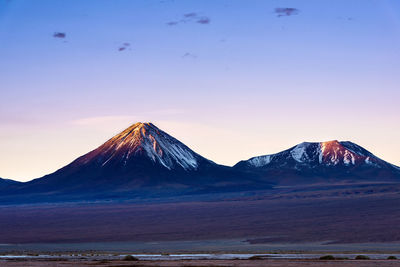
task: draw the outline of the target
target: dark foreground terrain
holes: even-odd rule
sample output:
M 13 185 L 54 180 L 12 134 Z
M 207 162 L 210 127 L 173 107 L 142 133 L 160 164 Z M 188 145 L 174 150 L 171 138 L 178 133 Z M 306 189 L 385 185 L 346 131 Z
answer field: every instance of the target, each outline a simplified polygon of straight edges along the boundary
M 159 203 L 98 203 L 52 204 L 9 206 L 0 206 L 0 244 L 42 243 L 107 242 L 122 241 L 174 241 L 197 240 L 240 239 L 250 244 L 272 243 L 276 242 L 285 243 L 318 242 L 337 243 L 368 243 L 395 242 L 400 240 L 400 194 L 395 185 L 383 186 L 335 189 L 321 188 L 306 192 L 293 190 L 270 195 L 264 194 L 231 198 L 223 200 Z
M 208 266 L 223 267 L 233 266 L 242 267 L 250 267 L 269 266 L 274 267 L 309 266 L 313 267 L 322 266 L 335 266 L 355 267 L 361 266 L 366 267 L 379 266 L 383 267 L 396 266 L 400 266 L 400 261 L 396 260 L 338 260 L 332 261 L 310 260 L 184 260 L 180 261 L 140 261 L 136 262 L 116 261 L 34 261 L 0 261 L 0 266 L 11 267 L 21 267 L 30 266 L 34 267 L 39 266 L 49 267 L 68 266 L 82 267 L 93 266 L 100 266 L 104 267 L 109 266 L 131 267 L 150 266 L 177 266 L 210 267 Z

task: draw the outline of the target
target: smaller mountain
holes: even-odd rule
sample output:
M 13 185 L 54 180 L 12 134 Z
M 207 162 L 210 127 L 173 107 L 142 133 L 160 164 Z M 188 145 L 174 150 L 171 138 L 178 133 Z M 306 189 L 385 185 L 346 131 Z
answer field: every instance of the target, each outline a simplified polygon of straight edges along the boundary
M 326 142 L 304 142 L 284 151 L 274 154 L 255 157 L 240 162 L 235 165 L 233 169 L 245 171 L 252 173 L 263 179 L 280 184 L 299 184 L 321 182 L 377 182 L 400 181 L 400 168 L 382 160 L 357 144 L 347 141 L 340 142 L 335 140 Z

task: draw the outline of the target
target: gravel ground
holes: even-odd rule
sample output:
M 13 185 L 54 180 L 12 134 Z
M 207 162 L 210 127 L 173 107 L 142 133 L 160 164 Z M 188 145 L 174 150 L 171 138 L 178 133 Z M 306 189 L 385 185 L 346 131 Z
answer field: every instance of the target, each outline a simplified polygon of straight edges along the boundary
M 196 267 L 207 267 L 211 266 L 220 267 L 226 267 L 230 266 L 235 267 L 254 267 L 263 266 L 280 267 L 303 266 L 309 266 L 313 267 L 322 266 L 331 266 L 358 267 L 360 266 L 365 267 L 380 266 L 378 267 L 400 266 L 400 260 L 363 260 L 365 261 L 349 260 L 323 261 L 319 260 L 190 260 L 168 261 L 134 261 L 130 262 L 126 261 L 52 261 L 40 260 L 36 261 L 30 260 L 14 260 L 10 261 L 0 261 L 0 266 L 9 267 L 40 267 L 61 267 L 75 266 L 73 267 L 102 266 L 106 267 L 116 266 L 120 267 L 127 266 L 133 267 L 148 266 L 183 266 L 187 267 L 191 266 Z

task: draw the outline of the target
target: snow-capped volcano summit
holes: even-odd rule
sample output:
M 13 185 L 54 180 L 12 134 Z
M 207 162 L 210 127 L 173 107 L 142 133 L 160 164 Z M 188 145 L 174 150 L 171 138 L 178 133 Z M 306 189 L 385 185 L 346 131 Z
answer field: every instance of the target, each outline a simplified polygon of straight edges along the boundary
M 134 124 L 112 138 L 95 150 L 85 155 L 78 160 L 75 164 L 89 164 L 93 163 L 103 167 L 119 165 L 122 167 L 128 165 L 130 161 L 135 160 L 135 158 L 146 158 L 151 160 L 155 165 L 159 165 L 169 170 L 179 169 L 183 169 L 187 171 L 196 170 L 199 166 L 200 162 L 208 161 L 193 151 L 185 145 L 168 134 L 161 130 L 151 123 L 143 123 L 139 122 Z
M 400 173 L 398 167 L 385 162 L 357 144 L 347 141 L 341 141 L 334 140 L 325 142 L 303 142 L 287 150 L 278 153 L 250 158 L 249 160 L 239 162 L 234 167 L 240 170 L 246 169 L 255 171 L 264 175 L 277 176 L 275 175 L 296 177 L 296 176 L 329 178 L 330 177 L 338 178 L 343 176 L 355 178 L 355 177 L 368 179 L 372 177 L 374 180 L 381 179 L 391 179 L 394 177 L 399 178 Z
M 263 167 L 267 165 L 279 162 L 284 158 L 287 160 L 282 164 L 287 164 L 291 162 L 301 165 L 314 164 L 318 165 L 333 166 L 339 165 L 350 166 L 369 164 L 378 167 L 381 165 L 390 165 L 363 148 L 351 142 L 347 141 L 340 142 L 336 140 L 323 142 L 316 143 L 304 142 L 289 149 L 276 154 L 254 157 L 248 160 L 247 164 L 256 167 Z

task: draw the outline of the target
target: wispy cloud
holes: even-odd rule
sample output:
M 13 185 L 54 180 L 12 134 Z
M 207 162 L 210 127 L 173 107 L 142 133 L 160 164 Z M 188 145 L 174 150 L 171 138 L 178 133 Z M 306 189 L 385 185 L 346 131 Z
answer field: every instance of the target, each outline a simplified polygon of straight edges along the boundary
M 175 26 L 182 23 L 191 23 L 206 24 L 210 24 L 211 20 L 209 17 L 205 16 L 201 16 L 197 13 L 195 12 L 191 12 L 189 13 L 185 13 L 180 19 L 172 21 L 167 22 L 166 24 L 169 26 Z
M 53 35 L 54 38 L 59 38 L 63 39 L 66 38 L 66 33 L 62 32 L 55 32 Z
M 193 12 L 189 13 L 187 13 L 183 15 L 184 17 L 189 18 L 197 17 L 197 13 Z
M 187 52 L 183 55 L 182 54 L 182 58 L 187 58 L 196 59 L 197 57 L 197 56 L 191 53 Z
M 120 50 L 120 52 L 125 50 L 130 47 L 130 43 L 126 42 L 122 44 L 118 49 L 119 52 Z
M 300 11 L 296 8 L 275 8 L 275 13 L 276 13 L 278 17 L 287 16 L 297 15 L 299 12 Z
M 174 26 L 178 24 L 180 22 L 175 21 L 171 21 L 166 23 L 168 26 Z
M 203 17 L 199 19 L 196 21 L 196 22 L 200 24 L 209 24 L 210 23 L 210 19 L 207 17 Z

